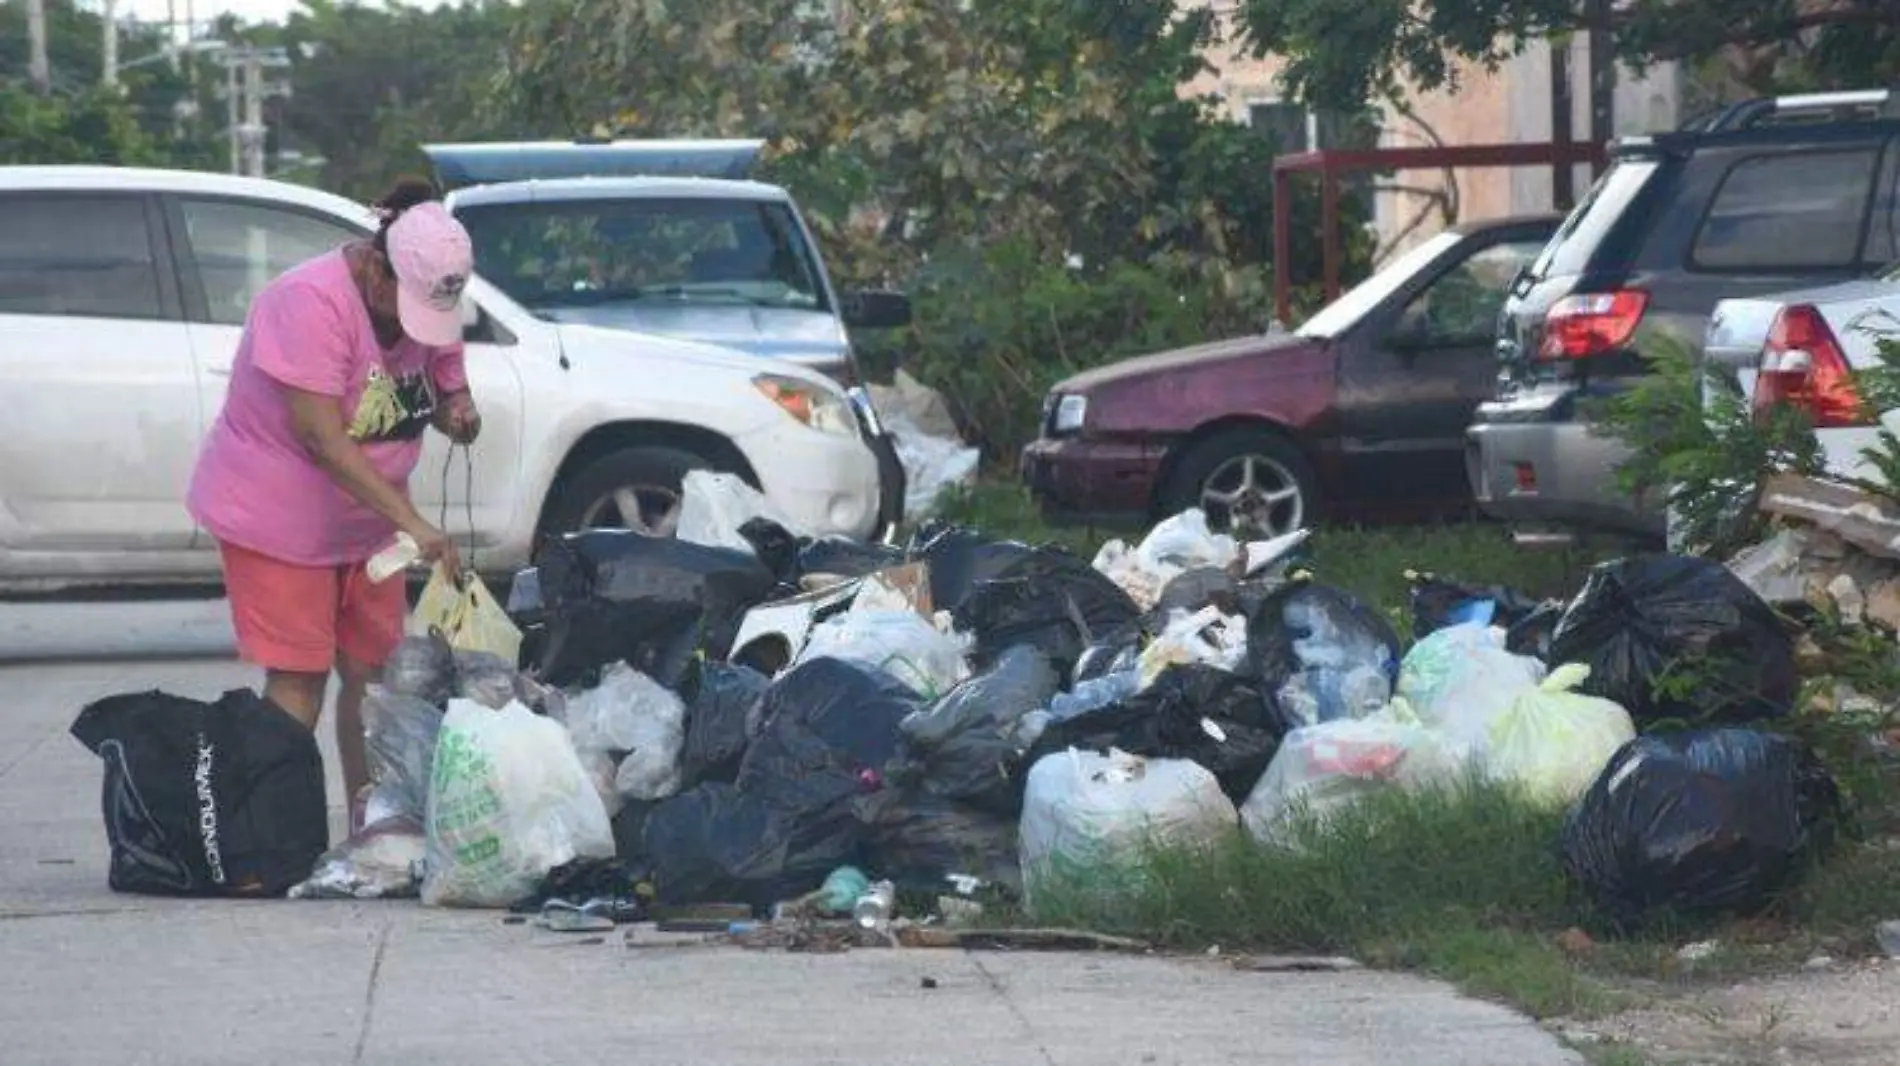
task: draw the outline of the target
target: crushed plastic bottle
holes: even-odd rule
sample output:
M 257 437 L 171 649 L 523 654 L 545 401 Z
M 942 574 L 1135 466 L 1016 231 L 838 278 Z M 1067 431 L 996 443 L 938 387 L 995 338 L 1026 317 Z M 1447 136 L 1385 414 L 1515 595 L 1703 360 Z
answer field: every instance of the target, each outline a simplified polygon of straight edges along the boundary
M 1079 683 L 1071 692 L 1057 694 L 1051 702 L 1048 711 L 1050 722 L 1060 722 L 1112 705 L 1135 695 L 1141 688 L 1141 675 L 1138 668 L 1114 673 Z
M 853 908 L 853 917 L 858 927 L 868 930 L 881 930 L 887 928 L 895 915 L 895 888 L 892 882 L 882 880 L 872 885 L 869 890 L 859 897 Z

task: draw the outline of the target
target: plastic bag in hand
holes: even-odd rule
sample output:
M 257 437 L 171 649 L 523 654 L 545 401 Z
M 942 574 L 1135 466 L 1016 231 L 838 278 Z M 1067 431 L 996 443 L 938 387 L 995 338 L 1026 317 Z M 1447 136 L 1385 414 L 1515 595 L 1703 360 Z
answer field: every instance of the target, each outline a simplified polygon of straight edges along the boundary
M 1610 701 L 1573 692 L 1588 675 L 1588 667 L 1573 664 L 1560 667 L 1538 687 L 1520 693 L 1508 709 L 1492 723 L 1485 748 L 1487 769 L 1494 778 L 1518 783 L 1534 801 L 1556 806 L 1568 805 L 1582 795 L 1614 754 L 1637 733 L 1626 710 Z
M 427 817 L 427 861 L 422 896 L 425 905 L 505 907 L 530 894 L 550 871 L 578 858 L 612 858 L 615 845 L 608 816 L 561 723 L 535 715 L 517 702 L 495 712 L 470 701 L 454 700 L 444 718 L 433 765 Z
M 1792 885 L 1833 841 L 1840 815 L 1839 788 L 1807 747 L 1787 737 L 1741 728 L 1639 736 L 1615 755 L 1568 818 L 1563 833 L 1564 868 L 1614 923 L 1632 927 L 1651 917 L 1759 911 Z
M 604 670 L 600 685 L 567 699 L 564 714 L 574 747 L 587 760 L 605 753 L 617 766 L 614 791 L 627 799 L 654 800 L 676 792 L 680 786 L 679 755 L 684 736 L 684 707 L 678 695 L 622 663 Z
M 848 611 L 816 627 L 797 661 L 801 664 L 826 657 L 858 664 L 886 673 L 926 698 L 941 696 L 970 675 L 966 658 L 968 639 L 942 631 L 914 612 L 903 610 Z
M 363 708 L 367 762 L 371 780 L 377 784 L 379 794 L 400 812 L 419 818 L 425 813 L 433 760 L 444 713 L 424 700 L 371 685 L 365 696 Z
M 1592 672 L 1579 691 L 1611 700 L 1626 708 L 1641 729 L 1672 719 L 1698 725 L 1737 724 L 1789 714 L 1799 687 L 1791 637 L 1774 611 L 1726 567 L 1711 561 L 1692 557 L 1654 556 L 1603 563 L 1594 569 L 1560 621 L 1552 640 L 1549 662 L 1587 664 Z
M 1285 738 L 1271 764 L 1241 809 L 1241 817 L 1249 833 L 1263 843 L 1290 845 L 1297 839 L 1296 827 L 1305 819 L 1319 822 L 1375 793 L 1391 789 L 1416 789 L 1455 782 L 1465 766 L 1460 752 L 1440 734 L 1422 724 L 1403 700 L 1396 700 L 1382 712 L 1362 719 L 1341 719 L 1299 729 Z
M 1429 634 L 1410 650 L 1401 663 L 1396 691 L 1427 725 L 1443 730 L 1450 739 L 1475 753 L 1481 753 L 1491 737 L 1493 725 L 1519 697 L 1533 690 L 1547 675 L 1543 662 L 1506 651 L 1504 630 L 1474 623 L 1451 626 Z
M 1368 715 L 1382 708 L 1390 698 L 1399 659 L 1398 639 L 1390 624 L 1374 610 L 1341 589 L 1299 581 L 1276 590 L 1251 611 L 1248 629 L 1248 657 L 1255 673 L 1288 713 L 1309 724 Z
M 1145 884 L 1148 861 L 1156 850 L 1208 848 L 1231 836 L 1236 827 L 1236 811 L 1212 774 L 1190 760 L 1145 759 L 1115 750 L 1105 755 L 1071 749 L 1041 757 L 1028 774 L 1020 832 L 1020 864 L 1026 906 L 1033 915 L 1040 900 L 1074 891 L 1110 903 Z
M 458 584 L 439 563 L 421 594 L 408 622 L 408 633 L 415 637 L 439 632 L 453 649 L 490 653 L 512 664 L 519 661 L 522 633 L 480 578 L 471 574 Z

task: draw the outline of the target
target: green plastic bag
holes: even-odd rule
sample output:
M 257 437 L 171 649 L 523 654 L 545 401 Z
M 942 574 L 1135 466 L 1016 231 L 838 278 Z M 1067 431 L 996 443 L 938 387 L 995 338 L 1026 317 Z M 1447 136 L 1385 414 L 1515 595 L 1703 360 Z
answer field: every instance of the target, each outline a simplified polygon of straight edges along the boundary
M 1533 801 L 1554 806 L 1569 805 L 1586 792 L 1618 749 L 1637 735 L 1629 712 L 1612 701 L 1573 692 L 1590 674 L 1589 666 L 1570 664 L 1558 667 L 1538 688 L 1522 693 L 1491 726 L 1487 765 L 1493 779 L 1519 784 Z

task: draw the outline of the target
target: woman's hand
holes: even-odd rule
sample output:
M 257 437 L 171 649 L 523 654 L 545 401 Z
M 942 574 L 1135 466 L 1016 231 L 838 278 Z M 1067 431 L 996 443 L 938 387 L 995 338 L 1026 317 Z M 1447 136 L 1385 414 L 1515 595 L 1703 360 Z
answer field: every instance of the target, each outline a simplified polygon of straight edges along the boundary
M 466 391 L 457 391 L 442 398 L 435 416 L 435 424 L 439 431 L 455 443 L 465 445 L 473 443 L 479 435 L 481 428 L 481 417 L 470 393 Z
M 457 545 L 452 537 L 424 521 L 419 521 L 412 528 L 405 530 L 417 544 L 421 554 L 420 559 L 428 564 L 440 563 L 452 579 L 459 579 L 462 574 L 462 566 Z

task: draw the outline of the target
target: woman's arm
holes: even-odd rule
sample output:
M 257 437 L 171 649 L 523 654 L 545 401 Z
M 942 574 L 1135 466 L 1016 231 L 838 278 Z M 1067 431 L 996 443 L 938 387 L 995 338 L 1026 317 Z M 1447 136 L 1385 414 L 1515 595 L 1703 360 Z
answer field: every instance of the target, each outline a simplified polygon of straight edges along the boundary
M 314 461 L 347 493 L 385 518 L 416 541 L 426 561 L 442 561 L 452 575 L 460 572 L 459 554 L 452 539 L 425 520 L 404 493 L 382 477 L 356 442 L 349 436 L 337 400 L 333 396 L 285 386 L 296 435 Z

